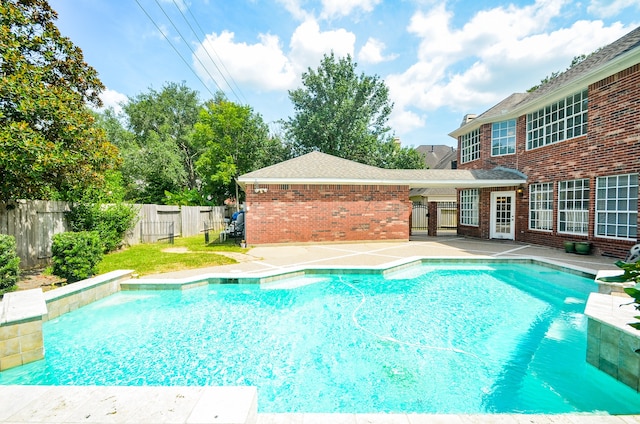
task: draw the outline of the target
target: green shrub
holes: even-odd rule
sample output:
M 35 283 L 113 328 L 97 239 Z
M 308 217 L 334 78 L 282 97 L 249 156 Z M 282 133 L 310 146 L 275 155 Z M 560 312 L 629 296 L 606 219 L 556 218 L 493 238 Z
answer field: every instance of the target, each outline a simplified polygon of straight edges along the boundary
M 68 215 L 69 221 L 72 231 L 78 232 L 83 231 L 96 231 L 99 235 L 104 248 L 102 252 L 107 253 L 113 251 L 121 247 L 126 232 L 134 227 L 137 216 L 137 212 L 133 206 L 128 205 L 121 203 L 109 205 L 105 205 L 86 203 L 81 202 L 71 206 L 71 210 Z
M 102 258 L 103 250 L 103 245 L 97 232 L 69 232 L 56 234 L 53 238 L 52 251 L 53 256 L 52 258 L 53 274 L 65 279 L 70 283 L 91 277 L 97 272 L 97 265 Z
M 12 236 L 0 234 L 0 294 L 12 291 L 16 289 L 16 285 L 20 276 L 20 269 L 19 267 L 20 259 L 17 255 L 16 250 L 16 242 L 14 237 Z

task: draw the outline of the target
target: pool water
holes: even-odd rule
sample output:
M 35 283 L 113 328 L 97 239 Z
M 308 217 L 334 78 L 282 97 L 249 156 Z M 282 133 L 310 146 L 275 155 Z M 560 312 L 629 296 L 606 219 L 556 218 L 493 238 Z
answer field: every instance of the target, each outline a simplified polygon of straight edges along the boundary
M 288 279 L 266 284 L 213 284 L 189 290 L 121 292 L 44 324 L 46 359 L 0 373 L 0 384 L 73 385 L 249 385 L 258 387 L 259 412 L 308 412 L 529 413 L 608 412 L 614 414 L 640 413 L 640 394 L 586 363 L 586 318 L 583 313 L 588 293 L 595 289 L 593 280 L 535 265 L 493 263 L 481 265 L 448 264 L 418 266 L 384 276 L 372 274 L 326 274 Z

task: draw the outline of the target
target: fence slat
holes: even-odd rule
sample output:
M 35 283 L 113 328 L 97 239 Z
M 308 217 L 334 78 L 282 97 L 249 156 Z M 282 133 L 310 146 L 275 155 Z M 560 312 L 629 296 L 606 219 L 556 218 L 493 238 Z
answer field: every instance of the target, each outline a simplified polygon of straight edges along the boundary
M 21 267 L 26 269 L 49 266 L 51 255 L 51 240 L 54 234 L 69 231 L 66 214 L 70 209 L 68 203 L 56 201 L 20 200 L 6 203 L 0 202 L 0 233 L 15 236 L 17 253 L 21 260 Z M 226 206 L 192 206 L 194 207 L 144 204 L 135 205 L 138 209 L 138 216 L 135 226 L 125 237 L 125 243 L 131 245 L 141 243 L 141 227 L 144 222 L 172 222 L 174 227 L 173 235 L 186 237 L 201 234 L 205 222 L 215 231 L 221 230 L 224 226 L 224 218 L 226 214 Z

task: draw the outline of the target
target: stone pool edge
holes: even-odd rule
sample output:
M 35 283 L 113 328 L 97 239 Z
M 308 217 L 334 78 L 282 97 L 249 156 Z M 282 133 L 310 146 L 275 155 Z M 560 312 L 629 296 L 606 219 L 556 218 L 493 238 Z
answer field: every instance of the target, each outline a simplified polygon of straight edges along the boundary
M 211 273 L 180 279 L 140 279 L 132 278 L 134 271 L 130 270 L 115 271 L 43 293 L 41 289 L 27 290 L 18 292 L 8 293 L 0 303 L 0 371 L 39 360 L 44 358 L 42 327 L 42 323 L 119 291 L 134 290 L 158 290 L 177 289 L 184 290 L 208 284 L 226 284 L 230 283 L 247 284 L 266 284 L 286 278 L 331 272 L 391 274 L 430 261 L 441 263 L 457 263 L 480 262 L 538 264 L 581 275 L 590 278 L 595 278 L 593 271 L 544 258 L 533 257 L 525 258 L 499 258 L 486 256 L 466 257 L 427 257 L 421 256 L 401 259 L 377 266 L 358 266 L 340 267 L 338 272 L 337 267 L 303 266 L 270 270 L 255 274 L 243 273 Z M 586 312 L 591 310 L 589 303 L 593 301 L 590 296 L 585 313 L 591 326 L 597 325 L 599 335 L 609 327 L 614 331 L 621 331 L 619 322 L 614 323 L 602 316 L 591 316 Z M 255 410 L 250 401 L 246 419 L 238 422 L 256 422 L 257 406 L 256 400 Z M 637 334 L 632 333 L 632 343 L 640 343 L 640 331 L 635 330 Z M 587 357 L 594 357 L 595 348 L 587 344 Z M 0 386 L 4 390 L 23 386 Z M 611 373 L 590 361 L 588 361 L 605 372 Z M 636 390 L 640 389 L 636 381 L 635 387 L 627 383 Z M 623 328 L 624 333 L 630 333 L 629 329 Z M 224 422 L 210 420 L 206 422 Z M 187 420 L 183 422 L 200 422 Z M 616 367 L 616 374 L 620 372 Z

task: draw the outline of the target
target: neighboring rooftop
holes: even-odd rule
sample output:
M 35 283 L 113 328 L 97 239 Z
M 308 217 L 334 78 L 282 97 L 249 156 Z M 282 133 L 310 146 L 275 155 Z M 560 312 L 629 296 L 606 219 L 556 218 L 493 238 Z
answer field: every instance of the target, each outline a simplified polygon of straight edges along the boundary
M 452 163 L 457 161 L 457 150 L 453 147 L 445 145 L 419 145 L 416 149 L 420 154 L 424 156 L 425 164 L 428 169 L 455 169 Z

